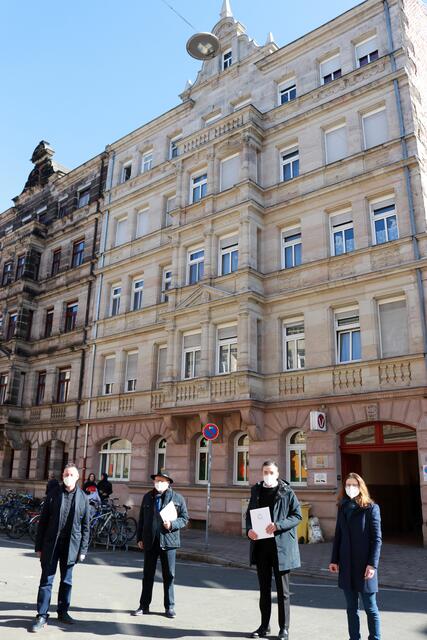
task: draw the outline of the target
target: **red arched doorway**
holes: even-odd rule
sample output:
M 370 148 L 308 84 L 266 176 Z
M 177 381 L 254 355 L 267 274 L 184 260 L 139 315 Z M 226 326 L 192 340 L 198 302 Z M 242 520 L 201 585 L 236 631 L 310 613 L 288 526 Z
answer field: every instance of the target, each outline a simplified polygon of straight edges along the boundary
M 362 476 L 366 482 L 373 498 L 381 506 L 382 526 L 384 536 L 397 542 L 422 541 L 422 516 L 420 490 L 416 433 L 415 429 L 398 423 L 377 421 L 352 427 L 341 434 L 340 439 L 342 473 L 343 479 L 351 470 Z

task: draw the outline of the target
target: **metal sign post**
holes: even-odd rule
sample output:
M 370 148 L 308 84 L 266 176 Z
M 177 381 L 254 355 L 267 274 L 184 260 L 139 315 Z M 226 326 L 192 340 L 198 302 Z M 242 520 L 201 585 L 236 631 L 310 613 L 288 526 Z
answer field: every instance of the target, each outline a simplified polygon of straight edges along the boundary
M 207 476 L 207 491 L 206 514 L 205 544 L 206 549 L 208 546 L 209 524 L 211 501 L 211 480 L 212 458 L 212 441 L 216 439 L 219 434 L 219 430 L 218 426 L 212 423 L 207 423 L 202 429 L 202 434 L 208 443 Z

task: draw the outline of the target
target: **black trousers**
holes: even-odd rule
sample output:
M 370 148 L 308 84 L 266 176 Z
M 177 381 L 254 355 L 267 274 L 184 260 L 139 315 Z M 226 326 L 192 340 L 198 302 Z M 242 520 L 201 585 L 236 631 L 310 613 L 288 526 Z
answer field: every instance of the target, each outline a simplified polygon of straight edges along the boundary
M 176 549 L 165 550 L 160 548 L 159 540 L 157 538 L 150 550 L 144 550 L 144 569 L 142 591 L 140 601 L 140 607 L 144 609 L 148 608 L 152 599 L 152 593 L 158 557 L 160 559 L 162 572 L 164 596 L 164 606 L 165 610 L 173 608 L 175 604 L 174 595 L 174 586 L 176 555 Z
M 280 629 L 289 629 L 290 611 L 290 598 L 289 571 L 280 571 L 278 563 L 277 550 L 274 540 L 269 540 L 267 544 L 262 542 L 261 545 L 257 545 L 255 551 L 255 556 L 260 593 L 259 603 L 261 614 L 261 626 L 267 628 L 270 622 L 271 612 L 271 601 L 272 575 L 274 575 L 276 586 L 278 609 L 278 620 Z

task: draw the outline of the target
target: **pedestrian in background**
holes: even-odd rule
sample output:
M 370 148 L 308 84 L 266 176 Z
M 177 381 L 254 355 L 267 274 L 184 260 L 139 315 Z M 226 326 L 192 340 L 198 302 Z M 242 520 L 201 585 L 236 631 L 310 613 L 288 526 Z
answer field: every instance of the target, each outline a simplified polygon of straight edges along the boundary
M 59 482 L 56 478 L 56 476 L 54 472 L 49 473 L 49 478 L 46 487 L 46 491 L 45 489 L 46 497 L 50 492 L 51 490 L 61 485 L 60 484 Z
M 102 479 L 98 482 L 97 486 L 98 492 L 100 497 L 103 502 L 107 501 L 110 496 L 113 492 L 113 488 L 111 483 L 108 479 L 108 474 L 104 472 L 100 475 Z
M 90 496 L 93 493 L 97 491 L 97 487 L 96 478 L 94 473 L 90 473 L 87 480 L 83 485 L 83 490 L 86 494 Z
M 267 459 L 262 466 L 263 480 L 253 486 L 246 516 L 246 524 L 247 534 L 251 541 L 250 550 L 250 563 L 256 565 L 260 594 L 259 604 L 261 613 L 261 626 L 249 636 L 255 638 L 266 637 L 270 632 L 272 575 L 274 574 L 277 594 L 279 629 L 278 640 L 288 640 L 289 636 L 290 608 L 290 570 L 300 566 L 300 559 L 296 528 L 302 519 L 300 504 L 295 494 L 287 482 L 279 478 L 279 469 L 276 462 Z M 250 510 L 268 506 L 272 522 L 266 528 L 266 533 L 275 536 L 263 539 L 258 539 L 258 535 L 251 527 Z
M 139 607 L 131 614 L 137 616 L 148 614 L 152 598 L 152 594 L 157 562 L 160 556 L 163 582 L 165 615 L 170 618 L 176 617 L 175 609 L 174 586 L 176 555 L 176 549 L 180 547 L 180 530 L 186 526 L 189 519 L 186 504 L 183 496 L 171 489 L 172 479 L 164 469 L 155 474 L 151 475 L 155 487 L 144 495 L 140 510 L 137 534 L 137 543 L 139 548 L 144 551 L 144 561 L 143 584 Z M 172 520 L 163 520 L 160 512 L 168 505 L 173 506 L 176 513 L 176 518 Z
M 74 464 L 70 463 L 65 466 L 62 477 L 63 484 L 51 490 L 44 503 L 39 522 L 35 545 L 35 550 L 40 559 L 42 571 L 37 598 L 37 618 L 28 631 L 38 632 L 46 625 L 49 615 L 52 587 L 57 568 L 58 562 L 60 567 L 60 582 L 58 594 L 58 620 L 66 625 L 75 623 L 68 612 L 70 606 L 72 583 L 72 574 L 74 566 L 78 561 L 83 561 L 87 552 L 89 541 L 89 506 L 87 497 L 77 485 L 79 474 L 77 468 Z
M 369 640 L 380 640 L 380 618 L 376 598 L 378 590 L 378 576 L 377 572 L 382 541 L 380 511 L 379 507 L 371 498 L 367 487 L 362 477 L 355 473 L 349 473 L 340 494 L 334 542 L 329 570 L 333 573 L 338 573 L 338 585 L 343 590 L 346 599 L 348 626 L 350 640 L 360 640 L 359 596 L 360 594 L 367 617 L 369 633 Z

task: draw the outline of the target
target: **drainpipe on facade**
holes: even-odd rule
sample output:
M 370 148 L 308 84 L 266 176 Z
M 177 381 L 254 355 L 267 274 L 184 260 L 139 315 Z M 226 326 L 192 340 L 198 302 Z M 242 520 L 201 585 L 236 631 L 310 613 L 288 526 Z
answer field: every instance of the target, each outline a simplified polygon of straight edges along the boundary
M 411 177 L 409 167 L 405 165 L 404 170 L 408 207 L 410 222 L 412 243 L 415 260 L 419 261 L 421 257 L 419 250 L 418 241 L 416 237 L 416 228 Z M 417 287 L 420 303 L 421 323 L 423 339 L 424 362 L 427 371 L 427 332 L 425 302 L 425 298 L 422 279 L 422 270 L 417 266 L 416 271 Z M 405 127 L 402 109 L 402 104 L 399 84 L 396 78 L 393 81 L 393 85 L 399 124 L 403 160 L 408 159 L 408 153 Z M 394 52 L 394 47 L 389 7 L 388 0 L 383 0 L 383 4 L 386 24 L 389 52 L 391 63 L 392 71 L 395 72 L 397 68 Z
M 90 371 L 90 376 L 87 407 L 85 427 L 83 461 L 83 482 L 84 482 L 86 471 L 88 442 L 89 422 L 92 402 L 96 349 L 96 343 L 94 342 L 91 352 Z M 104 264 L 104 257 L 107 237 L 108 233 L 109 215 L 109 209 L 107 209 L 103 215 L 102 222 L 100 249 L 98 263 L 101 268 Z M 103 280 L 103 274 L 100 274 L 97 288 L 93 330 L 91 339 L 95 340 L 97 336 L 97 325 L 99 318 L 100 304 Z M 111 201 L 111 191 L 114 170 L 115 158 L 115 152 L 113 152 L 110 161 L 108 181 L 105 190 L 109 192 L 108 201 L 109 205 Z M 100 186 L 100 193 L 102 190 L 102 180 Z M 99 210 L 99 198 L 98 200 L 98 212 Z M 96 235 L 93 241 L 96 242 Z M 93 262 L 92 264 L 92 273 L 93 271 Z

